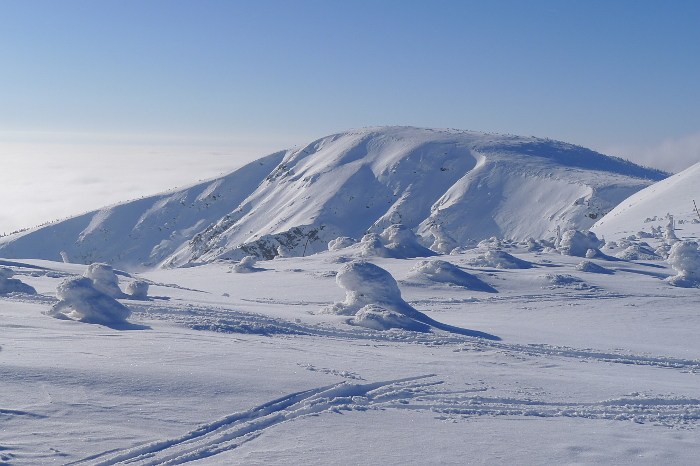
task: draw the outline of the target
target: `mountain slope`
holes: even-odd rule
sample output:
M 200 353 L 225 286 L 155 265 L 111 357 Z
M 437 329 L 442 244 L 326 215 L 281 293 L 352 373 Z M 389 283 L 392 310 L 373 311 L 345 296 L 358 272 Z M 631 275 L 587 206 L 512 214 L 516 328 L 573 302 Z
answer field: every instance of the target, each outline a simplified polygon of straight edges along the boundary
M 268 259 L 277 255 L 280 244 L 294 256 L 325 250 L 328 241 L 338 236 L 360 237 L 367 231 L 380 231 L 393 223 L 401 223 L 428 237 L 432 226 L 437 225 L 462 244 L 492 236 L 515 238 L 551 236 L 557 227 L 588 228 L 602 215 L 631 194 L 666 176 L 663 172 L 648 169 L 583 148 L 551 140 L 452 130 L 439 130 L 404 127 L 383 127 L 347 131 L 320 139 L 302 148 L 275 153 L 222 177 L 179 190 L 113 206 L 0 240 L 0 256 L 58 259 L 62 250 L 71 262 L 105 261 L 123 267 L 175 266 L 223 258 L 238 258 L 251 253 Z
M 642 231 L 649 233 L 652 227 L 665 227 L 669 220 L 669 215 L 673 217 L 676 224 L 678 238 L 696 238 L 700 232 L 700 217 L 695 209 L 694 200 L 700 207 L 700 162 L 687 169 L 648 187 L 634 194 L 622 202 L 606 216 L 595 224 L 592 229 L 599 235 L 604 235 L 606 239 L 614 240 Z

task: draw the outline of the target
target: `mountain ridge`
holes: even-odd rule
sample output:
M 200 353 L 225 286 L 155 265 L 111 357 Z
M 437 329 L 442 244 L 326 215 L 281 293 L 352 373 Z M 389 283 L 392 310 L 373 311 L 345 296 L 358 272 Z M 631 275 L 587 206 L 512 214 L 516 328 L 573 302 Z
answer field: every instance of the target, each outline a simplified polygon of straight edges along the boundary
M 164 193 L 114 205 L 16 235 L 0 239 L 0 256 L 59 260 L 62 251 L 72 263 L 106 262 L 126 268 L 177 266 L 220 259 L 237 259 L 250 254 L 269 259 L 280 253 L 300 256 L 324 250 L 329 240 L 339 236 L 361 237 L 365 232 L 378 232 L 398 222 L 429 238 L 432 228 L 439 225 L 460 244 L 493 236 L 521 239 L 552 234 L 557 227 L 586 228 L 625 198 L 668 174 L 566 143 L 546 139 L 465 131 L 402 127 L 375 127 L 347 131 L 320 138 L 303 147 L 273 153 L 223 176 Z

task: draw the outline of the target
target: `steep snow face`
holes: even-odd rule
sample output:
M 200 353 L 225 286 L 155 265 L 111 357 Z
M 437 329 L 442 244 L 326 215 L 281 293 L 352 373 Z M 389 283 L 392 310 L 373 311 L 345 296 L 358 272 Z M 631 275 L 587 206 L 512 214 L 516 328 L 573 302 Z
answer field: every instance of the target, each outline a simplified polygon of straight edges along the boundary
M 0 240 L 0 256 L 60 260 L 62 250 L 69 261 L 81 263 L 105 262 L 125 268 L 182 265 L 219 259 L 240 259 L 249 255 L 269 259 L 284 251 L 285 255 L 300 256 L 326 250 L 329 241 L 341 236 L 359 239 L 366 233 L 380 233 L 392 224 L 401 224 L 430 239 L 436 230 L 460 244 L 493 236 L 521 239 L 552 235 L 558 224 L 565 228 L 585 229 L 624 198 L 666 175 L 576 146 L 543 139 L 451 130 L 439 130 L 399 127 L 356 129 L 322 138 L 305 147 L 273 154 L 223 177 L 180 190 L 113 206 Z
M 610 240 L 616 240 L 642 231 L 649 233 L 652 227 L 665 229 L 669 222 L 675 223 L 676 234 L 686 238 L 696 238 L 700 229 L 700 216 L 695 209 L 694 200 L 700 208 L 700 162 L 683 171 L 650 186 L 636 193 L 623 201 L 606 216 L 598 221 L 592 228 L 596 234 Z

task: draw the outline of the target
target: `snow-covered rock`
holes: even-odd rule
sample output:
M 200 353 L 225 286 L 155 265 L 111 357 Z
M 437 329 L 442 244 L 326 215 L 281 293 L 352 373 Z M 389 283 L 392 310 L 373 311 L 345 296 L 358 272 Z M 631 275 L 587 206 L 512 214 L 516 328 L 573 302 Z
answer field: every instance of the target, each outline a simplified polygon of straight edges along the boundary
M 36 294 L 36 290 L 31 286 L 22 282 L 21 280 L 12 278 L 15 274 L 15 273 L 12 269 L 4 267 L 0 267 L 0 295 L 16 292 L 28 294 Z
M 277 152 L 221 177 L 177 190 L 111 206 L 42 227 L 0 239 L 0 256 L 61 260 L 61 250 L 70 263 L 104 262 L 123 268 L 165 267 L 212 261 L 219 258 L 237 260 L 249 255 L 272 260 L 281 245 L 290 256 L 309 255 L 326 249 L 329 241 L 340 236 L 359 238 L 367 232 L 379 233 L 397 222 L 426 238 L 435 224 L 460 245 L 494 236 L 519 239 L 551 237 L 559 224 L 567 228 L 584 229 L 631 194 L 667 176 L 663 173 L 572 145 L 546 139 L 452 130 L 439 130 L 403 127 L 380 127 L 348 131 L 321 138 L 304 147 Z
M 113 298 L 95 288 L 93 280 L 86 277 L 65 279 L 57 288 L 56 294 L 60 301 L 54 305 L 46 314 L 58 318 L 77 320 L 83 322 L 107 325 L 114 324 L 122 324 L 127 322 L 127 318 L 131 315 L 131 311 Z

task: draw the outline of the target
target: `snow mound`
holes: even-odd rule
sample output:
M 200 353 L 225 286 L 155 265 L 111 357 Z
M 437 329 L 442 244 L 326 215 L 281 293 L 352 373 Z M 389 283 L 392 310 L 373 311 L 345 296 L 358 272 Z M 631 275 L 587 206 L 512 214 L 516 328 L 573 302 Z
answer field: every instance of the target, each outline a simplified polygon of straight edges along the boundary
M 607 274 L 611 274 L 614 272 L 611 270 L 606 268 L 592 262 L 593 261 L 584 260 L 575 267 L 577 271 L 592 273 Z
M 353 245 L 357 243 L 357 240 L 346 236 L 342 236 L 332 240 L 328 244 L 328 251 L 335 251 L 343 249 Z
M 111 265 L 104 263 L 94 263 L 89 265 L 83 276 L 91 280 L 95 289 L 113 298 L 122 298 L 126 296 L 119 287 L 119 280 Z
M 141 280 L 135 280 L 127 285 L 127 293 L 131 298 L 136 299 L 145 299 L 148 297 L 149 283 L 145 281 Z
M 572 288 L 578 290 L 590 290 L 592 287 L 579 278 L 568 274 L 546 274 L 540 278 L 544 278 L 549 285 L 547 288 L 551 289 L 562 288 Z
M 460 286 L 474 291 L 497 292 L 495 289 L 475 276 L 464 271 L 449 262 L 442 260 L 423 260 L 416 263 L 409 271 L 409 278 L 427 280 Z
M 375 304 L 370 304 L 361 308 L 349 321 L 350 324 L 364 327 L 376 330 L 384 331 L 396 328 L 406 330 L 425 332 L 429 331 L 430 326 L 416 321 L 400 313 L 385 308 Z
M 489 267 L 505 269 L 524 269 L 531 268 L 532 264 L 529 262 L 518 258 L 504 251 L 498 250 L 490 250 L 485 253 L 467 261 L 467 265 L 478 267 Z
M 669 283 L 675 286 L 686 287 L 691 287 L 696 286 L 700 281 L 700 251 L 698 243 L 693 241 L 678 241 L 671 247 L 667 261 L 679 274 L 668 279 Z
M 0 267 L 0 294 L 6 294 L 16 292 L 28 294 L 36 294 L 36 290 L 32 286 L 28 285 L 17 279 L 11 278 L 16 274 L 12 269 L 4 267 Z
M 232 266 L 231 271 L 235 273 L 245 273 L 258 272 L 264 269 L 254 267 L 257 262 L 258 258 L 254 256 L 246 256 L 237 263 Z
M 561 240 L 557 249 L 564 255 L 583 257 L 587 257 L 588 251 L 591 249 L 596 251 L 605 244 L 604 242 L 598 239 L 594 232 L 589 231 L 569 230 L 562 234 Z
M 131 311 L 113 298 L 95 288 L 93 280 L 87 277 L 70 278 L 62 282 L 57 288 L 56 293 L 60 301 L 53 306 L 46 314 L 56 318 L 77 320 L 83 322 L 107 325 L 126 323 Z
M 658 255 L 655 251 L 649 248 L 639 244 L 632 244 L 623 251 L 619 252 L 615 255 L 616 258 L 624 260 L 662 260 L 662 257 Z

